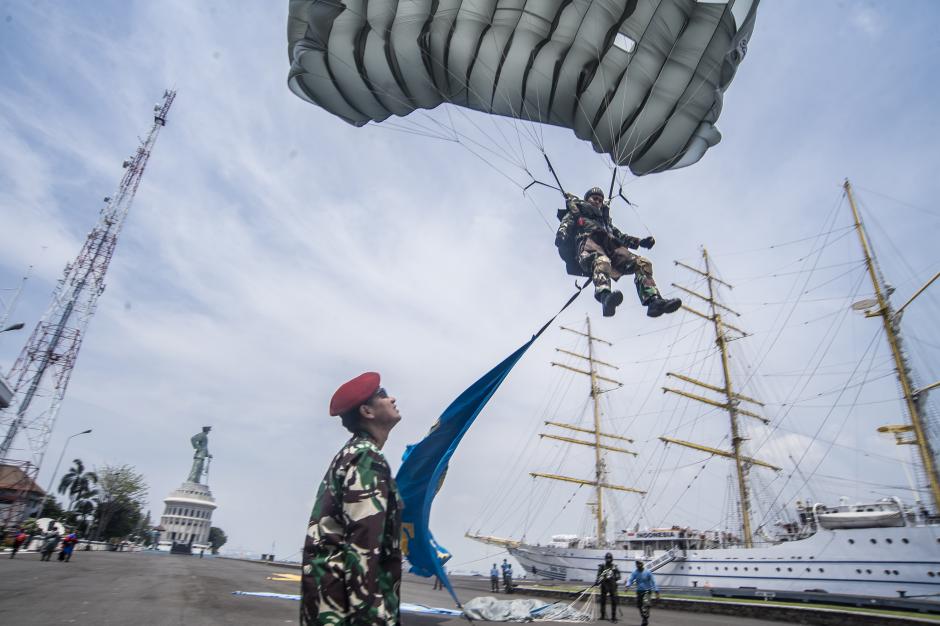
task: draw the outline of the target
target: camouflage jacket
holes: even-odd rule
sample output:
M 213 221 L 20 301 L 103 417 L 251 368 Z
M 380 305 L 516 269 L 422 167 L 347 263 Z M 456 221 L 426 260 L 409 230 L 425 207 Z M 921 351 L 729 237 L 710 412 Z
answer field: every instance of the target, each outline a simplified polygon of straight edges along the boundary
M 376 444 L 368 435 L 360 434 L 351 438 L 333 459 L 320 485 L 308 527 L 303 554 L 301 624 L 360 625 L 399 624 L 399 591 L 402 567 L 402 555 L 400 544 L 402 502 L 388 464 Z
M 624 234 L 613 225 L 609 213 L 609 205 L 603 204 L 599 209 L 575 196 L 569 194 L 560 224 L 556 233 L 556 242 L 571 242 L 576 250 L 580 249 L 582 242 L 589 237 L 602 246 L 623 246 L 634 249 L 639 247 L 639 238 Z

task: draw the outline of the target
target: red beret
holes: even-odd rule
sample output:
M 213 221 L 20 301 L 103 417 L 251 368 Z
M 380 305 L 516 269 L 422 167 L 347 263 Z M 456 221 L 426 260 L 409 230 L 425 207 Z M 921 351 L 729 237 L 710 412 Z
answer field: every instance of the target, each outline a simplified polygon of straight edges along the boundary
M 338 416 L 367 402 L 380 387 L 380 374 L 375 372 L 366 372 L 341 385 L 336 391 L 331 399 L 329 408 L 331 416 Z

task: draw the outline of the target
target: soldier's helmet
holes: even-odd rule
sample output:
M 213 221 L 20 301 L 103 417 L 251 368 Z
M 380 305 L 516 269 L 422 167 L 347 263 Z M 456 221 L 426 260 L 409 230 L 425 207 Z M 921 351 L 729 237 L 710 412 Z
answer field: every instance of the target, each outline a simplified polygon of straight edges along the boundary
M 613 556 L 612 553 L 609 552 L 605 554 L 605 561 L 611 561 L 613 560 Z
M 586 202 L 591 196 L 599 195 L 603 201 L 605 196 L 603 190 L 598 187 L 593 187 L 584 194 L 583 198 Z

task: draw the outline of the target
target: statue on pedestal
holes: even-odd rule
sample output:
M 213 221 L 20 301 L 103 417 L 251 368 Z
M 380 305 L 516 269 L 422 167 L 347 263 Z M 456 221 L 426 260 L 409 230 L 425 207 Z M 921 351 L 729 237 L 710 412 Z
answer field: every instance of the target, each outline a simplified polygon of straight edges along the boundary
M 208 450 L 208 434 L 211 429 L 210 425 L 202 428 L 202 432 L 191 437 L 191 444 L 195 450 L 192 468 L 186 482 L 198 483 L 202 484 L 202 475 L 208 472 L 207 463 L 207 459 L 211 459 L 212 457 Z

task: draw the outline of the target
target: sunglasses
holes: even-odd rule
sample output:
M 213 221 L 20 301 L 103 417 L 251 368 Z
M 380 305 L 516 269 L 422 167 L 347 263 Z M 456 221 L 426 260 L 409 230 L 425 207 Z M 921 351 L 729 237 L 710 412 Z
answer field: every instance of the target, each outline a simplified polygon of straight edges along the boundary
M 373 394 L 372 399 L 381 398 L 381 399 L 388 398 L 388 394 L 386 390 L 382 387 L 381 387 L 376 390 L 377 391 Z

